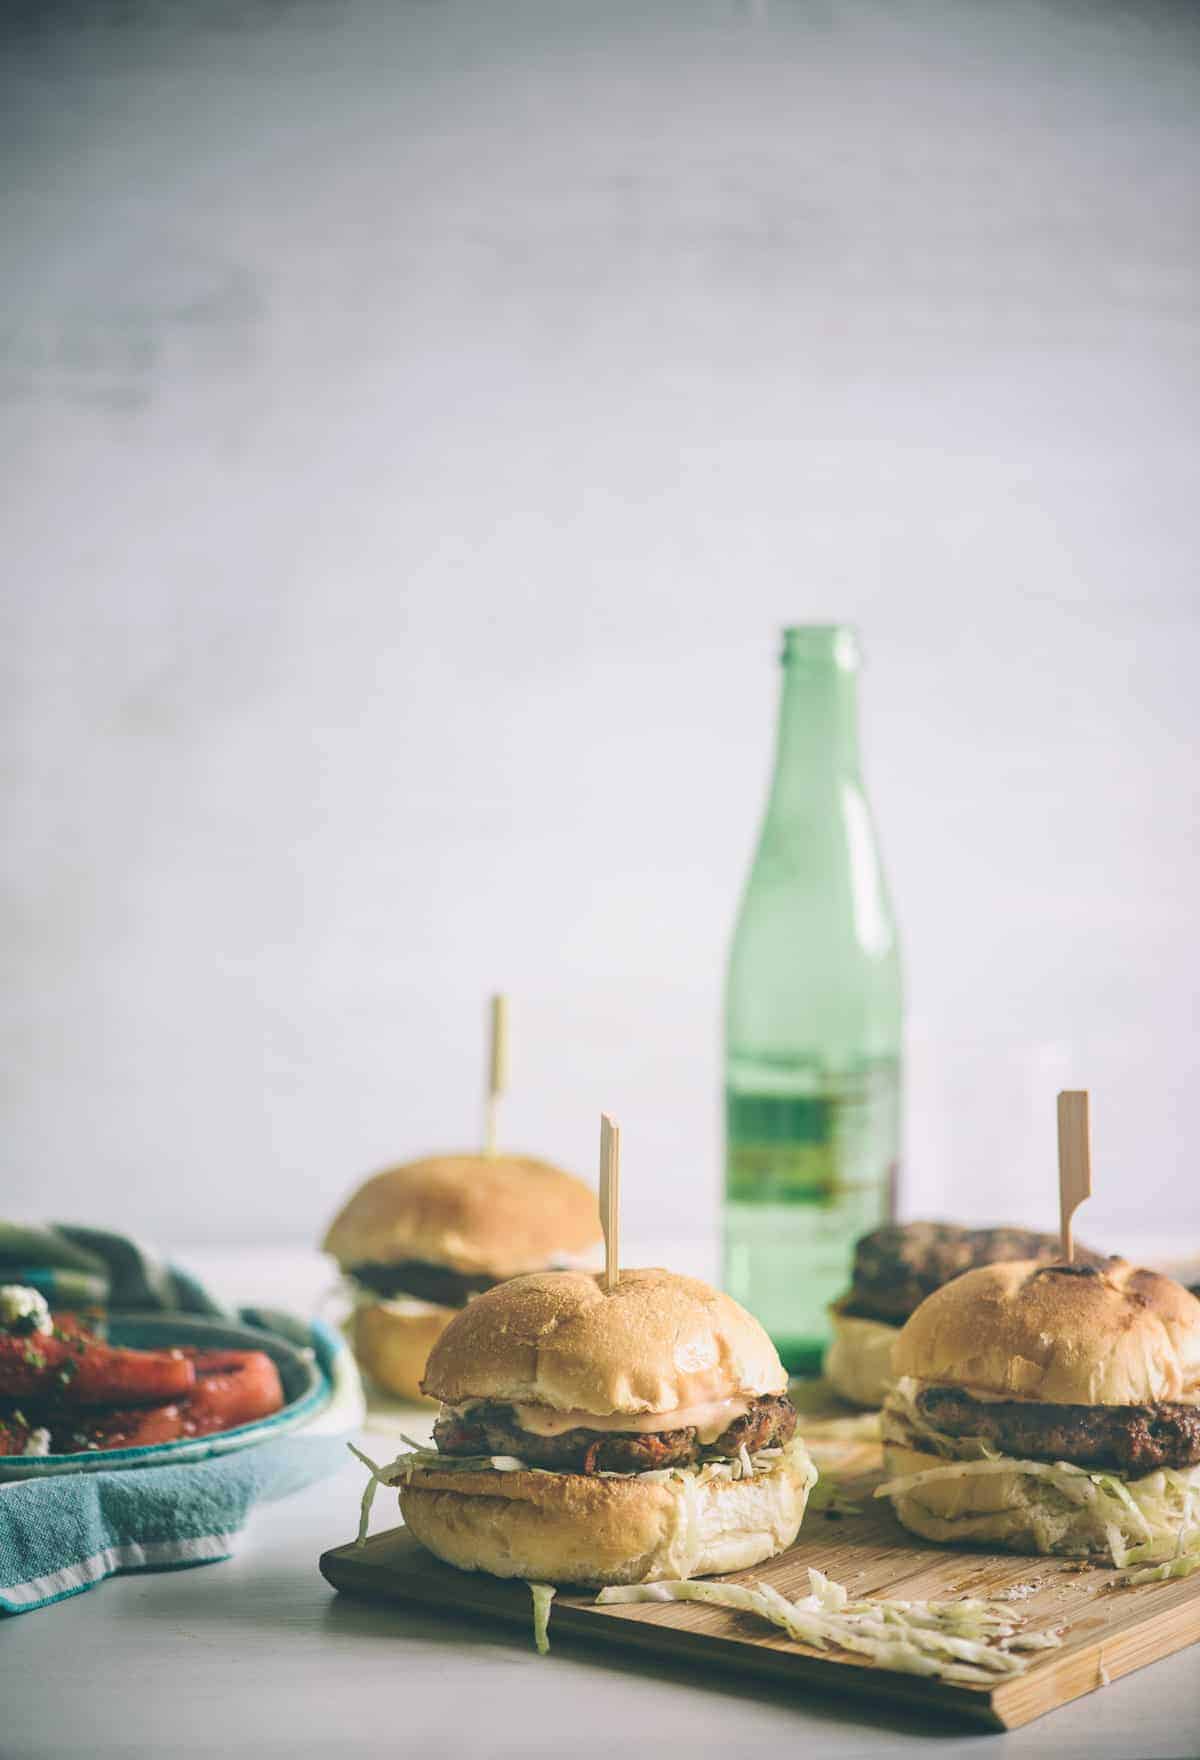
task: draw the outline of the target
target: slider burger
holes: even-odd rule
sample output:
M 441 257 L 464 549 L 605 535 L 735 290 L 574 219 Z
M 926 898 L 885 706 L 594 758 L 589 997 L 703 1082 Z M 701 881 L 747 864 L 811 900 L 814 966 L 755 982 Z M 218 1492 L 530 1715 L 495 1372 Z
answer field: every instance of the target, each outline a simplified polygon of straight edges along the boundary
M 443 1407 L 434 1429 L 436 1449 L 403 1457 L 386 1470 L 385 1483 L 400 1482 L 400 1508 L 411 1533 L 437 1557 L 458 1568 L 552 1584 L 630 1584 L 745 1569 L 785 1549 L 796 1537 L 816 1471 L 798 1437 L 784 1369 L 764 1329 L 744 1308 L 703 1282 L 659 1269 L 624 1270 L 611 1293 L 601 1277 L 569 1271 L 522 1276 L 482 1294 L 456 1317 L 433 1347 L 422 1385 Z
M 514 1274 L 592 1258 L 601 1239 L 594 1191 L 573 1176 L 543 1161 L 527 1157 L 460 1155 L 424 1159 L 387 1170 L 371 1178 L 352 1196 L 328 1228 L 322 1248 L 336 1259 L 356 1301 L 350 1330 L 360 1366 L 379 1387 L 415 1401 L 429 1351 L 451 1320 L 474 1297 Z
M 840 1398 L 864 1407 L 880 1407 L 893 1377 L 892 1354 L 901 1326 L 929 1294 L 970 1269 L 1018 1259 L 1047 1265 L 1060 1257 L 1058 1236 L 1009 1227 L 969 1228 L 937 1221 L 884 1226 L 861 1237 L 856 1246 L 851 1289 L 830 1307 L 832 1339 L 824 1363 L 824 1374 Z M 1106 1262 L 1102 1257 L 1077 1246 L 1076 1263 L 1099 1266 Z
M 886 1482 L 876 1494 L 890 1497 L 900 1522 L 927 1540 L 995 1544 L 1019 1552 L 1074 1555 L 1107 1554 L 1115 1564 L 1171 1562 L 1164 1574 L 1182 1574 L 1184 1554 L 1200 1545 L 1200 1301 L 1171 1279 L 1114 1258 L 1104 1265 L 1005 1263 L 972 1270 L 929 1296 L 902 1328 L 894 1354 L 898 1379 L 882 1410 Z

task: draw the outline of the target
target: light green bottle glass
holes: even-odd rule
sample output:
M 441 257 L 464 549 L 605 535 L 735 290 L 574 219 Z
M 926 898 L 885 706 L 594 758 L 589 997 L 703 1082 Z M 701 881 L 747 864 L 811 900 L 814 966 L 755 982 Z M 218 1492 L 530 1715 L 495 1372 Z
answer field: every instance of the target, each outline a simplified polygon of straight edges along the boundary
M 764 1323 L 790 1371 L 817 1373 L 828 1337 L 828 1305 L 847 1287 L 855 1240 L 894 1215 L 901 1129 L 902 987 L 896 931 L 860 769 L 857 719 L 858 642 L 846 626 L 809 626 L 784 631 L 782 692 L 774 775 L 758 846 L 737 920 L 727 973 L 725 1001 L 726 1152 L 724 1287 Z

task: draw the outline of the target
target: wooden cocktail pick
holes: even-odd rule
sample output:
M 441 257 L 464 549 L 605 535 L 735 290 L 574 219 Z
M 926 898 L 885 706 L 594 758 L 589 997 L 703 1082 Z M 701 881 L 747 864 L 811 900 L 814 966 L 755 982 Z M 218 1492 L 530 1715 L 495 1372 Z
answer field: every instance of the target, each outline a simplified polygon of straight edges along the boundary
M 605 1290 L 612 1293 L 619 1281 L 619 1246 L 620 1130 L 608 1114 L 602 1114 L 600 1136 L 599 1202 L 601 1224 L 605 1242 Z
M 490 998 L 489 1019 L 489 1050 L 484 1120 L 484 1155 L 489 1158 L 497 1154 L 497 1131 L 498 1101 L 508 1086 L 508 1014 L 507 997 L 503 994 L 495 994 Z
M 1067 1264 L 1073 1263 L 1074 1251 L 1072 1221 L 1075 1210 L 1092 1193 L 1090 1153 L 1089 1095 L 1087 1091 L 1063 1091 L 1058 1094 L 1057 1103 L 1060 1203 L 1060 1233 L 1061 1255 Z

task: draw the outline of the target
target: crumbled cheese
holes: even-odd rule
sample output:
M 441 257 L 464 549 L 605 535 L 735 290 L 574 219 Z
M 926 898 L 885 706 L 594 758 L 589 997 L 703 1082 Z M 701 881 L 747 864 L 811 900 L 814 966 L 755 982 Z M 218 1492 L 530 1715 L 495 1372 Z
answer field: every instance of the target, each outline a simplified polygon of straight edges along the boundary
M 0 1286 L 0 1329 L 23 1334 L 48 1334 L 53 1330 L 48 1303 L 41 1292 L 28 1286 L 10 1284 Z

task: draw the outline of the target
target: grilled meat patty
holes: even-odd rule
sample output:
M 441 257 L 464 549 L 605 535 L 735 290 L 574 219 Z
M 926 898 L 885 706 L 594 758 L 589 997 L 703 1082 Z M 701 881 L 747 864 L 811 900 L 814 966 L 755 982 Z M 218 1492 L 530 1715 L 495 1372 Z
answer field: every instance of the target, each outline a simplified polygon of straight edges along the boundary
M 965 1271 L 993 1263 L 1027 1259 L 1049 1264 L 1060 1257 L 1059 1237 L 1010 1227 L 968 1229 L 953 1224 L 919 1222 L 883 1227 L 861 1237 L 856 1246 L 851 1292 L 840 1307 L 844 1315 L 901 1325 L 926 1296 Z M 1099 1267 L 1107 1263 L 1105 1257 L 1076 1246 L 1076 1264 Z
M 918 1409 L 934 1428 L 952 1436 L 979 1438 L 1008 1456 L 1114 1469 L 1134 1479 L 1161 1468 L 1185 1469 L 1200 1463 L 1200 1406 L 1175 1403 L 1129 1406 L 1064 1405 L 1026 1401 L 979 1401 L 963 1391 L 948 1387 L 929 1387 L 917 1396 Z
M 711 1445 L 700 1444 L 694 1427 L 649 1433 L 599 1432 L 580 1427 L 552 1437 L 538 1436 L 519 1427 L 512 1406 L 492 1402 L 474 1407 L 466 1418 L 444 1414 L 434 1426 L 434 1438 L 439 1451 L 453 1455 L 514 1455 L 530 1464 L 560 1471 L 592 1474 L 600 1471 L 631 1472 L 691 1464 L 703 1458 L 736 1455 L 743 1444 L 750 1453 L 771 1446 L 782 1446 L 794 1436 L 797 1420 L 795 1411 L 786 1395 L 761 1397 Z
M 501 1280 L 486 1274 L 465 1274 L 430 1262 L 411 1261 L 388 1264 L 363 1263 L 349 1268 L 345 1274 L 383 1299 L 408 1296 L 439 1305 L 455 1308 L 465 1307 L 470 1297 L 493 1287 Z

